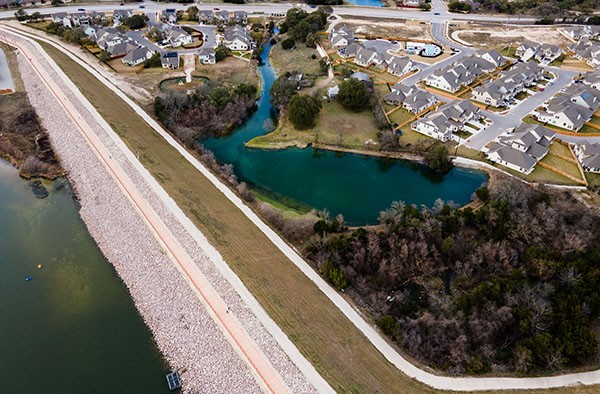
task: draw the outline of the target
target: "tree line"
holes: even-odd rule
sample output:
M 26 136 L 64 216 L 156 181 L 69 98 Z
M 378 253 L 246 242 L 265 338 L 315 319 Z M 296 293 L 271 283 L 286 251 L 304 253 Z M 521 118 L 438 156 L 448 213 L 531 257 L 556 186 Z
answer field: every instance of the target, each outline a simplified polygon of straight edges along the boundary
M 446 372 L 475 374 L 510 371 L 527 373 L 576 367 L 596 360 L 598 342 L 590 325 L 600 314 L 600 257 L 599 238 L 600 218 L 595 210 L 578 201 L 570 192 L 559 192 L 533 188 L 514 180 L 496 180 L 490 189 L 480 188 L 477 193 L 480 208 L 458 209 L 439 201 L 432 209 L 397 203 L 379 215 L 380 226 L 347 230 L 341 217 L 331 220 L 326 216 L 314 225 L 315 235 L 305 246 L 306 255 L 319 271 L 336 287 L 351 295 L 357 303 L 367 308 L 383 332 L 416 360 Z

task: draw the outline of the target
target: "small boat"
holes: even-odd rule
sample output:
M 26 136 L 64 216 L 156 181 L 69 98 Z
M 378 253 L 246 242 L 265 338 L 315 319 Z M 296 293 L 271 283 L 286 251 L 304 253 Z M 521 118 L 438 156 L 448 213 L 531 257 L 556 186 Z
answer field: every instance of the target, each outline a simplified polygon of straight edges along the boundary
M 27 281 L 31 281 L 33 279 L 32 276 L 28 276 L 24 279 Z

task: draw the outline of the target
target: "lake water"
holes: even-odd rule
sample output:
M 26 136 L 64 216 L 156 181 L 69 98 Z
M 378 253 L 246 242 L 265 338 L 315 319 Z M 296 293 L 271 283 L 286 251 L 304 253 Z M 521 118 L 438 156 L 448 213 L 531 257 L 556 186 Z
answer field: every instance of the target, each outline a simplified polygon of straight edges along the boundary
M 73 199 L 65 180 L 48 184 L 50 196 L 42 200 L 35 198 L 27 182 L 20 179 L 14 168 L 0 160 L 0 393 L 121 394 L 134 393 L 155 394 L 169 392 L 164 376 L 168 369 L 153 341 L 150 333 L 135 308 L 124 285 L 101 253 L 78 215 L 78 204 Z M 25 281 L 26 276 L 32 276 L 32 281 Z M 43 264 L 43 269 L 37 269 L 37 264 Z
M 289 198 L 318 209 L 326 208 L 334 215 L 342 213 L 350 225 L 376 224 L 379 212 L 390 206 L 393 201 L 403 201 L 412 204 L 432 206 L 437 198 L 463 205 L 470 201 L 472 193 L 487 180 L 487 175 L 481 171 L 455 168 L 444 177 L 434 177 L 426 167 L 409 161 L 380 158 L 353 154 L 343 154 L 327 151 L 311 149 L 259 150 L 245 148 L 244 143 L 255 137 L 266 133 L 265 124 L 271 120 L 272 112 L 268 92 L 277 75 L 267 59 L 270 45 L 266 45 L 263 55 L 264 66 L 258 67 L 263 80 L 262 95 L 259 101 L 257 110 L 250 119 L 229 136 L 204 140 L 203 145 L 213 151 L 219 161 L 233 164 L 239 179 L 266 191 Z
M 362 6 L 382 7 L 384 5 L 383 4 L 381 0 L 344 0 L 348 3 L 355 5 Z

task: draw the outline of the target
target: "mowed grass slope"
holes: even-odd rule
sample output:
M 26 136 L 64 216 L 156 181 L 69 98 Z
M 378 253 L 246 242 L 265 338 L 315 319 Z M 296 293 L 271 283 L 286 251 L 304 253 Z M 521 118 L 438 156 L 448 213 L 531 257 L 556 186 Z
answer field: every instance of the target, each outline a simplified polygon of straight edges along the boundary
M 418 394 L 439 392 L 409 378 L 395 369 L 317 288 L 278 250 L 254 224 L 201 174 L 146 124 L 134 111 L 90 74 L 59 51 L 48 45 L 42 44 L 46 51 L 50 54 L 130 148 L 139 150 L 142 162 L 196 225 L 220 252 L 231 267 L 281 328 L 336 391 L 362 393 L 369 392 Z M 599 391 L 598 386 L 536 391 L 546 393 L 590 394 Z

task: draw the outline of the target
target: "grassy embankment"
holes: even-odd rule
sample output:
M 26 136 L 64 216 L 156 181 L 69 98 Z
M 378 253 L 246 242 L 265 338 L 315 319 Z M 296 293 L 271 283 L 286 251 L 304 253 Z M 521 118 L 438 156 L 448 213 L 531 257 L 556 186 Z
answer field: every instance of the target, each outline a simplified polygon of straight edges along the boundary
M 203 176 L 135 114 L 133 110 L 82 68 L 52 47 L 44 44 L 45 48 L 131 149 L 139 150 L 141 161 L 215 247 L 275 321 L 337 392 L 367 392 L 421 394 L 438 392 L 411 379 L 396 370 L 313 284 L 226 198 Z M 598 391 L 598 387 L 580 387 L 555 390 L 530 391 L 536 393 L 590 394 Z

